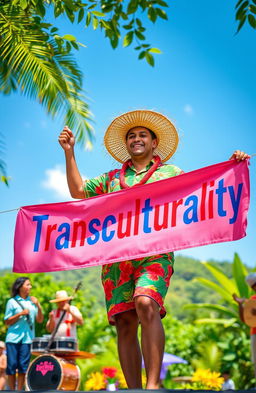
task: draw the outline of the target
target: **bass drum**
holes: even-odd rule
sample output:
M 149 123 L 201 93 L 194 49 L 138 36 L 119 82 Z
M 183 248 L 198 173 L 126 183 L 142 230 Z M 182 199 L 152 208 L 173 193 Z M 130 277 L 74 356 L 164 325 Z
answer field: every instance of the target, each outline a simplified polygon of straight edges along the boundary
M 55 390 L 74 391 L 78 390 L 80 382 L 80 370 L 78 366 L 74 364 L 74 362 L 66 360 L 62 358 L 51 355 L 40 355 L 32 361 L 27 371 L 26 376 L 26 390 L 30 391 L 37 390 Z

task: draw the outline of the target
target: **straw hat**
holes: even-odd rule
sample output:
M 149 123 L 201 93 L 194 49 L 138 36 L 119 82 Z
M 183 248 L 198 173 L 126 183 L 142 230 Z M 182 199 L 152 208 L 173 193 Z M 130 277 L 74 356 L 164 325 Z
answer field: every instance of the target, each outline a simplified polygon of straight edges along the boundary
M 4 348 L 3 349 L 5 348 L 5 343 L 2 341 L 0 341 L 0 348 Z
M 245 280 L 247 284 L 251 287 L 253 287 L 256 283 L 256 273 L 251 273 L 245 277 Z
M 158 145 L 154 150 L 154 154 L 159 156 L 163 162 L 168 160 L 174 153 L 176 151 L 179 139 L 177 131 L 175 127 L 169 119 L 160 113 L 148 110 L 137 110 L 125 113 L 113 120 L 106 132 L 104 138 L 104 143 L 110 155 L 116 160 L 123 163 L 129 159 L 130 157 L 126 147 L 126 134 L 131 128 L 140 126 L 148 128 L 156 134 Z
M 72 299 L 72 296 L 68 296 L 67 292 L 64 290 L 59 290 L 58 292 L 57 290 L 55 297 L 56 295 L 56 298 L 52 300 L 50 300 L 51 304 L 53 302 L 59 302 L 68 300 Z

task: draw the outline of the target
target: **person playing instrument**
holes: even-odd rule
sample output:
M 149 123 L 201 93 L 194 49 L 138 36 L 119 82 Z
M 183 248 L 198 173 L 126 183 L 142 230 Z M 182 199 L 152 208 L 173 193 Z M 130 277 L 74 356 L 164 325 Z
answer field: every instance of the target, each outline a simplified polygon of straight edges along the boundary
M 32 340 L 35 335 L 35 321 L 42 323 L 44 318 L 41 306 L 37 298 L 29 295 L 32 287 L 29 277 L 18 277 L 13 284 L 11 292 L 12 298 L 9 299 L 6 305 L 6 309 L 4 319 L 5 323 L 8 327 L 6 338 L 7 364 L 6 374 L 8 375 L 8 382 L 10 390 L 15 390 L 16 386 L 16 372 L 18 369 L 17 388 L 18 390 L 22 390 L 24 384 L 25 374 L 29 365 L 30 357 L 30 351 Z
M 0 341 L 0 391 L 4 390 L 6 383 L 6 374 L 7 360 L 5 352 L 5 343 L 2 341 Z
M 173 271 L 174 258 L 172 251 L 163 254 L 105 265 L 102 270 L 102 281 L 104 289 L 109 322 L 116 325 L 119 357 L 121 365 L 129 389 L 142 387 L 141 376 L 142 352 L 145 364 L 147 379 L 146 389 L 158 389 L 160 385 L 160 373 L 165 341 L 164 332 L 161 320 L 165 315 L 164 300 Z M 111 123 L 106 132 L 104 139 L 105 147 L 113 158 L 123 164 L 122 168 L 113 170 L 100 176 L 83 182 L 76 163 L 74 152 L 75 139 L 71 130 L 66 126 L 60 134 L 59 142 L 65 153 L 67 180 L 71 196 L 78 199 L 88 198 L 101 194 L 114 192 L 134 186 L 152 182 L 180 175 L 183 171 L 176 166 L 163 164 L 175 153 L 178 143 L 178 134 L 172 122 L 166 117 L 159 113 L 147 110 L 137 110 L 120 115 Z M 250 156 L 237 150 L 230 158 L 244 159 Z M 141 349 L 137 337 L 139 322 L 141 326 Z
M 52 303 L 56 303 L 57 308 L 53 310 L 49 313 L 49 318 L 46 325 L 46 330 L 51 333 L 52 333 L 60 320 L 64 311 L 65 315 L 59 326 L 56 332 L 55 337 L 71 337 L 77 339 L 76 325 L 83 325 L 83 319 L 82 315 L 76 306 L 70 304 L 69 302 L 72 298 L 72 296 L 68 296 L 67 292 L 65 290 L 61 290 L 56 292 L 56 298 L 49 301 Z
M 250 331 L 251 349 L 251 357 L 254 368 L 254 374 L 256 379 L 256 325 L 255 323 L 255 327 L 251 327 Z M 239 298 L 236 294 L 233 294 L 233 299 L 238 303 L 239 309 L 239 314 L 241 321 L 245 323 L 244 312 L 244 304 L 247 299 L 243 298 Z M 251 273 L 245 277 L 245 280 L 247 284 L 251 287 L 254 292 L 256 292 L 256 273 Z M 256 293 L 249 298 L 252 299 L 256 299 Z M 253 310 L 256 316 L 256 310 L 254 311 L 255 310 Z

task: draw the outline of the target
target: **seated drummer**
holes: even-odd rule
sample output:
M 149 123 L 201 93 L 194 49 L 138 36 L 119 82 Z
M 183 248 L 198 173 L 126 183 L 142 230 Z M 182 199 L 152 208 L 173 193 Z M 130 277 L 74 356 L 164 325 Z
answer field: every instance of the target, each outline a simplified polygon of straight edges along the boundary
M 57 308 L 53 310 L 49 314 L 49 318 L 46 325 L 46 330 L 51 333 L 52 333 L 59 321 L 64 311 L 65 311 L 65 315 L 57 330 L 55 337 L 66 337 L 77 338 L 76 325 L 83 325 L 83 320 L 82 315 L 76 306 L 70 305 L 69 301 L 73 298 L 68 295 L 65 290 L 60 290 L 56 292 L 56 298 L 49 301 L 52 303 L 56 303 Z

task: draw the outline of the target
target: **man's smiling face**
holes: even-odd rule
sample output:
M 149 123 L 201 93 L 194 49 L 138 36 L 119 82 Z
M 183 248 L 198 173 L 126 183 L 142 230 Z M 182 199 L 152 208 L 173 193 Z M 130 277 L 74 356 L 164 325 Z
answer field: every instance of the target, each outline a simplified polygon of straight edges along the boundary
M 157 139 L 153 139 L 153 138 L 149 130 L 143 127 L 139 126 L 135 127 L 128 131 L 126 138 L 126 143 L 127 149 L 131 157 L 139 157 L 137 156 L 146 157 L 153 156 L 153 152 L 154 150 L 157 146 Z

